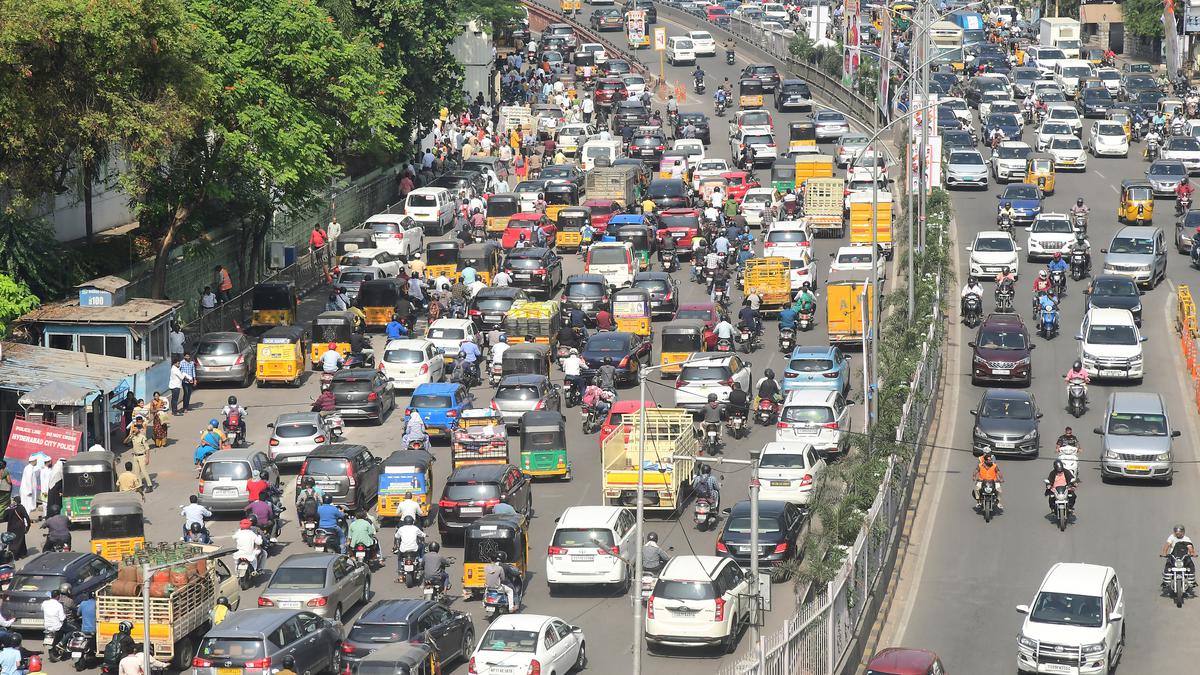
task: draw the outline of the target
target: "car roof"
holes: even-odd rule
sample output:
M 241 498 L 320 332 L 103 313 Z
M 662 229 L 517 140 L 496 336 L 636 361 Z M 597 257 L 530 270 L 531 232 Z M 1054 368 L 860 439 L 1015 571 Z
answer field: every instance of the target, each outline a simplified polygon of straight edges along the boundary
M 439 318 L 430 327 L 447 327 L 464 328 L 472 323 L 471 319 L 447 318 Z
M 776 516 L 784 511 L 789 503 L 785 501 L 760 499 L 758 503 L 759 516 Z M 743 500 L 734 504 L 729 515 L 749 516 L 752 506 L 751 500 Z
M 799 389 L 788 392 L 783 405 L 831 405 L 834 401 L 838 393 L 833 391 L 809 389 Z
M 292 554 L 285 559 L 278 565 L 277 570 L 285 567 L 310 569 L 315 568 L 326 568 L 335 560 L 341 556 L 335 553 L 321 552 Z
M 670 280 L 673 278 L 670 273 L 659 271 L 648 271 L 644 272 L 638 272 L 633 279 L 633 284 L 640 280 Z
M 1163 402 L 1159 394 L 1151 392 L 1123 391 L 1118 391 L 1111 394 L 1111 407 L 1124 413 L 1160 414 L 1165 412 Z
M 430 340 L 423 338 L 398 338 L 386 342 L 385 346 L 385 350 L 391 349 L 420 348 L 434 344 Z
M 983 393 L 982 399 L 1024 401 L 1032 401 L 1032 394 L 1026 391 L 997 388 L 988 388 Z
M 1134 321 L 1132 313 L 1128 309 L 1120 308 L 1091 308 L 1084 319 L 1094 324 L 1109 325 L 1134 325 Z
M 474 482 L 498 481 L 513 466 L 509 464 L 479 464 L 459 467 L 452 472 L 446 482 Z
M 771 441 L 764 444 L 760 454 L 804 454 L 813 447 L 809 443 L 797 440 L 787 440 L 783 441 Z
M 365 446 L 357 444 L 339 443 L 327 443 L 318 446 L 311 451 L 307 457 L 311 458 L 315 456 L 323 457 L 348 458 L 367 450 Z
M 514 630 L 538 632 L 550 621 L 556 617 L 534 614 L 520 613 L 518 614 L 505 614 L 497 618 L 490 624 L 489 629 L 504 630 Z
M 333 382 L 356 381 L 365 379 L 370 380 L 377 372 L 374 368 L 364 368 L 350 368 L 339 371 L 334 375 Z
M 395 599 L 378 601 L 372 604 L 361 613 L 354 624 L 375 623 L 397 623 L 405 621 L 410 617 L 432 603 L 421 598 L 409 598 L 405 599 Z
M 911 673 L 915 675 L 924 675 L 938 658 L 936 654 L 928 650 L 894 647 L 890 647 L 877 652 L 868 663 L 868 668 L 905 675 Z
M 204 462 L 225 461 L 247 461 L 254 456 L 262 453 L 261 449 L 247 448 L 229 448 L 217 451 L 208 457 Z
M 695 581 L 711 580 L 718 566 L 726 559 L 718 556 L 702 555 L 677 555 L 670 560 L 660 573 L 660 579 L 669 579 Z
M 413 395 L 447 395 L 456 393 L 459 389 L 461 385 L 454 383 L 425 383 L 420 385 L 414 390 Z
M 628 413 L 640 410 L 642 403 L 636 400 L 627 400 L 619 400 L 613 404 L 610 410 L 610 414 L 621 413 Z M 656 403 L 652 401 L 645 401 L 646 408 L 653 408 L 658 407 Z
M 1114 239 L 1118 237 L 1131 237 L 1148 238 L 1153 236 L 1159 229 L 1152 226 L 1124 226 L 1114 235 Z M 1130 187 L 1148 187 L 1148 185 L 1143 185 L 1139 184 Z
M 480 291 L 473 296 L 477 299 L 481 297 L 501 297 L 506 298 L 515 297 L 520 294 L 523 290 L 513 287 L 486 287 L 479 290 Z
M 199 340 L 200 342 L 219 341 L 230 341 L 245 337 L 243 334 L 235 332 L 210 332 L 202 335 Z
M 834 351 L 834 347 L 826 345 L 813 345 L 809 346 L 799 346 L 794 348 L 791 353 L 790 359 L 818 356 L 830 356 Z M 861 247 L 843 247 L 846 248 L 853 248 L 857 249 Z M 842 251 L 839 248 L 839 253 Z
M 1115 574 L 1111 567 L 1082 563 L 1060 562 L 1051 567 L 1043 580 L 1039 591 L 1044 590 L 1050 592 L 1083 595 L 1098 596 L 1104 594 L 1104 583 L 1109 573 Z
M 546 375 L 536 374 L 510 374 L 502 377 L 497 387 L 511 386 L 532 385 L 540 385 L 547 384 L 549 379 Z
M 1007 326 L 1018 327 L 1024 329 L 1024 325 L 1022 320 L 1017 313 L 995 312 L 988 315 L 980 326 L 989 327 Z
M 78 565 L 82 559 L 96 557 L 91 552 L 46 552 L 38 555 L 22 565 L 16 574 L 41 575 L 61 575 Z
M 275 420 L 276 426 L 295 423 L 307 423 L 319 421 L 319 413 L 311 412 L 294 412 L 292 413 L 284 413 L 277 416 Z
M 618 517 L 620 513 L 624 511 L 624 507 L 605 505 L 584 505 L 569 507 L 563 511 L 556 524 L 556 528 L 594 527 L 601 523 L 605 524 Z
M 302 610 L 275 608 L 249 608 L 234 612 L 230 612 L 222 622 L 208 631 L 206 638 L 240 639 L 255 638 L 259 634 L 268 633 Z
M 730 354 L 692 353 L 685 361 L 683 365 L 713 365 L 726 366 L 730 364 L 733 357 L 732 353 Z
M 1006 232 L 997 230 L 985 230 L 977 233 L 976 239 L 993 238 L 1012 239 L 1012 235 Z

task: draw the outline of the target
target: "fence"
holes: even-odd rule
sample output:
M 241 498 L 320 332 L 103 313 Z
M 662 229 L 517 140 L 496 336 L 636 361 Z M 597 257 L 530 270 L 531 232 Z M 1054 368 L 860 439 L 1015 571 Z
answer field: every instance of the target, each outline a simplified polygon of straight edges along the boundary
M 1188 285 L 1180 285 L 1177 290 L 1176 316 L 1175 325 L 1176 331 L 1179 335 L 1181 351 L 1188 371 L 1191 378 L 1191 393 L 1192 403 L 1200 412 L 1200 364 L 1197 352 L 1197 322 L 1195 302 Z

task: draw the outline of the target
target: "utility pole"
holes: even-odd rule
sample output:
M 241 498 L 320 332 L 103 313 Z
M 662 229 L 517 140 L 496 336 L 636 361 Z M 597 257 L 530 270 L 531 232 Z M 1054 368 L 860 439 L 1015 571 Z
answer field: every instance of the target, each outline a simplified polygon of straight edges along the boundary
M 646 419 L 646 378 L 649 373 L 662 369 L 662 365 L 643 366 L 639 371 L 639 385 L 638 394 L 639 416 L 638 457 L 636 499 L 635 556 L 634 574 L 629 586 L 631 590 L 631 605 L 633 613 L 633 660 L 632 675 L 641 675 L 642 645 L 644 629 L 644 613 L 641 603 L 641 580 L 644 569 L 644 561 L 642 548 L 644 544 L 644 478 Z M 685 458 L 695 460 L 695 457 Z

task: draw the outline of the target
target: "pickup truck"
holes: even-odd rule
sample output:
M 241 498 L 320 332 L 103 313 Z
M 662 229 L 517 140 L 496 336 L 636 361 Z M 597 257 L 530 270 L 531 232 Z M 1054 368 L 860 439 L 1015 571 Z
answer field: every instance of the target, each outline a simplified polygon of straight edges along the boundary
M 815 178 L 804 181 L 804 209 L 803 214 L 811 232 L 815 235 L 823 232 L 840 238 L 844 233 L 843 210 L 844 205 L 845 181 L 840 178 Z
M 779 312 L 792 301 L 790 262 L 786 257 L 768 257 L 766 258 L 752 258 L 746 261 L 743 277 L 743 293 L 747 295 L 756 291 L 763 300 L 759 310 L 764 314 Z
M 672 456 L 695 457 L 698 446 L 691 412 L 680 408 L 647 408 L 645 426 L 645 463 L 643 467 L 644 509 L 671 514 L 684 502 L 684 494 L 694 474 L 695 464 L 693 459 L 672 459 Z M 609 505 L 635 507 L 637 503 L 638 462 L 642 437 L 639 411 L 620 416 L 620 423 L 613 427 L 601 441 L 603 476 L 602 481 L 604 498 Z

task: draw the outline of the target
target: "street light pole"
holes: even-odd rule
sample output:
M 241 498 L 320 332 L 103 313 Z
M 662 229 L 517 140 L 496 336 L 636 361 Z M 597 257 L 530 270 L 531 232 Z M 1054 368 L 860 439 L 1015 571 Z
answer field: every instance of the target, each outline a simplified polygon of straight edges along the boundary
M 644 612 L 641 606 L 641 581 L 644 569 L 643 547 L 644 541 L 644 476 L 646 421 L 646 378 L 649 373 L 661 369 L 663 364 L 642 367 L 638 369 L 639 379 L 638 399 L 639 413 L 638 456 L 636 496 L 635 557 L 634 573 L 629 586 L 631 590 L 631 603 L 633 614 L 633 662 L 632 675 L 641 675 L 642 645 L 644 629 Z

